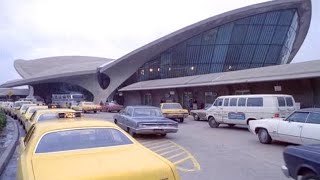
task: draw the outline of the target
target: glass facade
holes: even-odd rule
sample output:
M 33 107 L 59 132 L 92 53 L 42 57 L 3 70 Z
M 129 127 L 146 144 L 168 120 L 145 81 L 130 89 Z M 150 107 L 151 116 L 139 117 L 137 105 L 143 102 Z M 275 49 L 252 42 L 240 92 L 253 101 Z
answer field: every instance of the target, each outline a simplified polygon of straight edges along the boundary
M 137 70 L 137 81 L 178 77 L 212 73 L 239 70 L 287 63 L 296 36 L 296 32 L 298 28 L 298 15 L 296 9 L 289 9 L 287 10 L 275 11 L 259 14 L 234 21 L 201 33 L 193 37 L 170 48 L 153 58 Z

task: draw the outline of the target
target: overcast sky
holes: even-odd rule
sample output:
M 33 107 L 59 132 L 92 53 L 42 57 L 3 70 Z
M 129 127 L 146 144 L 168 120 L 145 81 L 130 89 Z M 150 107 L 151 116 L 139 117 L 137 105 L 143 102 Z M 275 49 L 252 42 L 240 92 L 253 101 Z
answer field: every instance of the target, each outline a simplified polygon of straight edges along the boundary
M 33 59 L 52 56 L 73 55 L 79 55 L 103 57 L 116 59 L 146 44 L 181 28 L 212 16 L 231 10 L 266 1 L 267 0 L 230 0 L 226 1 L 216 0 L 196 0 L 192 1 L 178 0 L 163 0 L 159 1 L 143 0 L 115 0 L 113 1 L 101 0 L 0 0 L 0 84 L 13 79 L 20 78 L 13 66 L 14 59 Z M 311 26 L 307 37 L 302 47 L 292 62 L 298 62 L 317 59 L 320 59 L 320 43 L 319 39 L 320 29 L 320 0 L 312 0 L 313 10 Z

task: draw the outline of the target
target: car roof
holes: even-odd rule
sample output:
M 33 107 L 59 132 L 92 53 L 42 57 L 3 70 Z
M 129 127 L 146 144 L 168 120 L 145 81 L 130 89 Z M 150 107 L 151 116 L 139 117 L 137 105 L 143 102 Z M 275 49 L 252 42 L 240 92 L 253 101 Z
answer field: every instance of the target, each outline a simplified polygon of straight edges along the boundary
M 41 109 L 37 110 L 37 113 L 43 113 L 58 112 L 65 111 L 70 112 L 74 112 L 76 111 L 72 109 L 62 108 L 58 108 L 54 109 Z
M 227 95 L 217 97 L 219 98 L 223 98 L 238 97 L 280 97 L 278 96 L 292 97 L 291 95 L 285 94 L 249 94 L 247 95 Z
M 128 106 L 126 107 L 137 108 L 147 108 L 145 109 L 154 108 L 158 108 L 160 107 L 150 106 L 136 105 L 138 106 Z
M 297 112 L 315 112 L 320 113 L 320 108 L 305 108 L 297 110 Z
M 163 104 L 179 104 L 181 103 L 177 103 L 171 102 L 173 103 L 160 103 Z
M 107 127 L 118 128 L 118 126 L 111 122 L 104 120 L 100 119 L 88 118 L 81 117 L 79 118 L 75 118 L 65 119 L 65 118 L 49 121 L 44 121 L 40 123 L 36 123 L 35 126 L 36 131 L 47 132 L 58 130 L 68 129 L 79 128 L 99 127 Z

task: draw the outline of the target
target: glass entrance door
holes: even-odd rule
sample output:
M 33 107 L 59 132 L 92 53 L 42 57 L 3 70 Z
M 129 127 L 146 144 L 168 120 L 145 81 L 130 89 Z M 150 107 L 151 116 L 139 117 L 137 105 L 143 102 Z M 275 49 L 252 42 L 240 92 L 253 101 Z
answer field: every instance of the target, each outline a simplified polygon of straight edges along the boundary
M 192 109 L 193 97 L 193 96 L 192 92 L 184 92 L 183 99 L 183 108 L 188 109 L 188 110 Z
M 148 93 L 144 95 L 144 105 L 150 105 L 151 107 L 152 103 L 152 97 L 150 93 Z

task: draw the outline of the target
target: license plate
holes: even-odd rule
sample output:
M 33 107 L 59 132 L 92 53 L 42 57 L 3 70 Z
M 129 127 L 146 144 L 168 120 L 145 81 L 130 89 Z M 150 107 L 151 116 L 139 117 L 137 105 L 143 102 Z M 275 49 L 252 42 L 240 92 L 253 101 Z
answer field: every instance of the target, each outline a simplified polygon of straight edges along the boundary
M 163 129 L 154 129 L 154 132 L 163 132 Z

